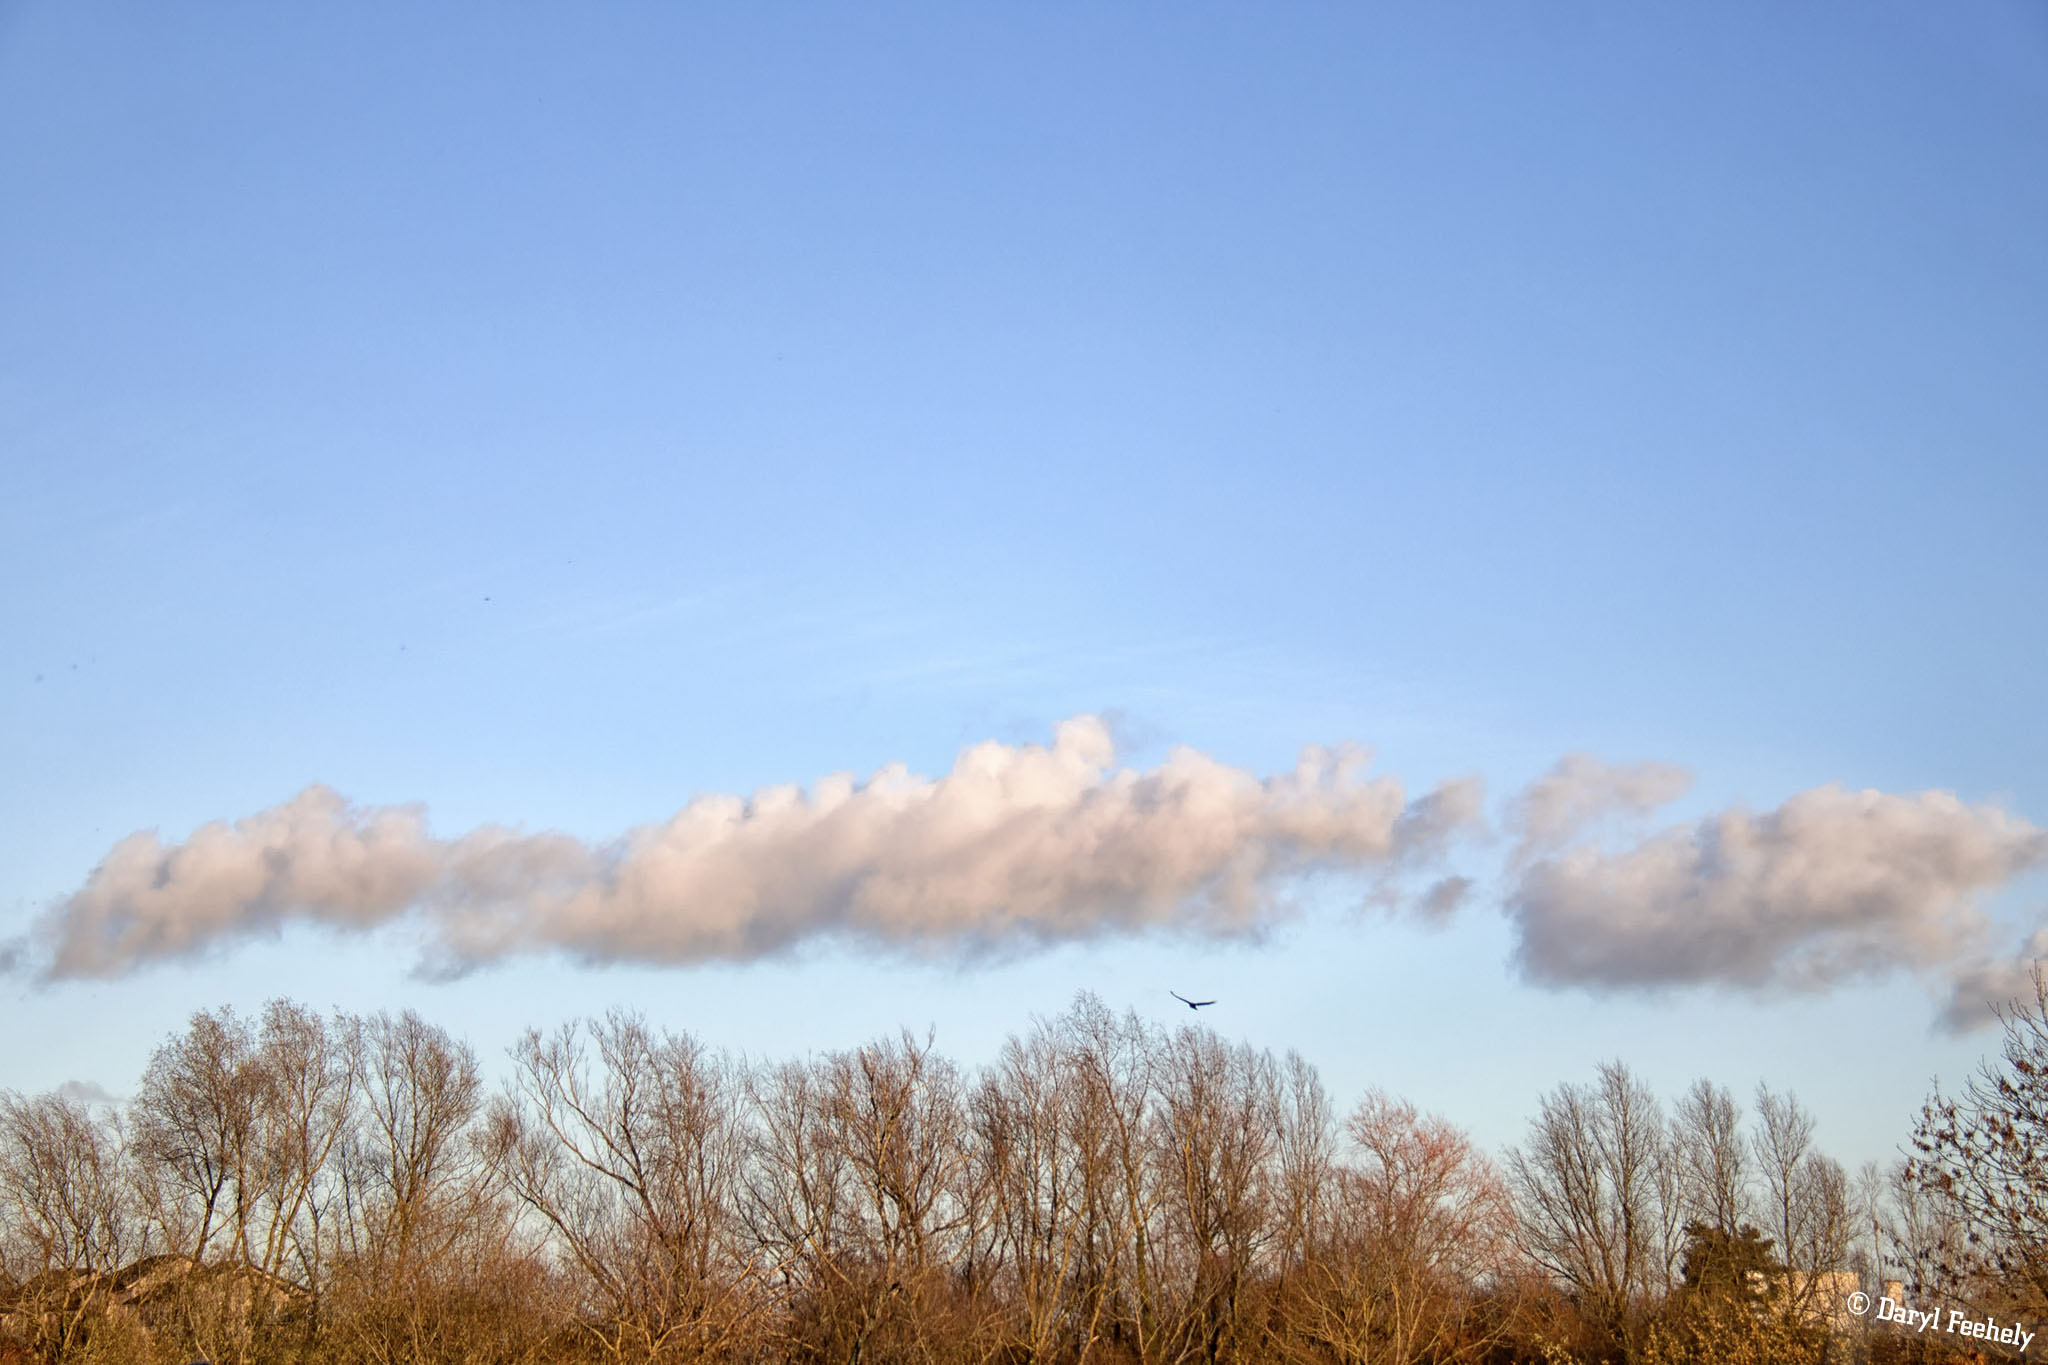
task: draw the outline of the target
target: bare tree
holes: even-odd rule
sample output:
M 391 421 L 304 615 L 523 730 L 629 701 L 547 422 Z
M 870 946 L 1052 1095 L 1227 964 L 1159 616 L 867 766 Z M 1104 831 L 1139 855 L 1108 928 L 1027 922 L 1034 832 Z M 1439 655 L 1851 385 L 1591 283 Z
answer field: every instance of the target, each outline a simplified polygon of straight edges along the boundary
M 1152 1153 L 1152 1139 L 1160 1124 L 1160 1048 L 1155 1034 L 1131 1011 L 1117 1017 L 1095 997 L 1084 992 L 1059 1023 L 1091 1121 L 1084 1174 L 1088 1227 L 1084 1269 L 1093 1303 L 1088 1343 L 1101 1331 L 1114 1347 L 1149 1365 L 1166 1357 L 1167 1340 L 1160 1211 L 1168 1195 Z
M 195 1013 L 185 1033 L 170 1039 L 152 1055 L 133 1106 L 136 1151 L 144 1167 L 151 1195 L 150 1209 L 166 1247 L 198 1263 L 224 1241 L 232 1249 L 242 1241 L 236 1212 L 247 1200 L 240 1183 L 248 1172 L 260 1090 L 252 1031 L 229 1009 Z
M 1826 1276 L 1843 1268 L 1854 1236 L 1855 1224 L 1849 1176 L 1839 1162 L 1821 1152 L 1810 1153 L 1798 1171 L 1796 1197 L 1801 1211 L 1797 1237 L 1787 1255 L 1788 1264 L 1796 1264 L 1807 1271 L 1812 1292 L 1805 1296 L 1805 1306 L 1812 1309 L 1834 1290 L 1821 1288 Z
M 1730 1091 L 1703 1078 L 1697 1081 L 1678 1102 L 1673 1117 L 1673 1153 L 1679 1178 L 1679 1195 L 1685 1220 L 1711 1226 L 1732 1237 L 1752 1218 L 1749 1154 L 1742 1130 L 1741 1112 Z
M 80 1345 L 108 1309 L 109 1277 L 146 1246 L 146 1235 L 133 1210 L 123 1130 L 113 1114 L 99 1115 L 81 1103 L 53 1093 L 30 1099 L 13 1092 L 0 1092 L 0 1242 L 6 1274 L 25 1286 L 16 1308 L 38 1352 L 59 1360 Z
M 1800 1170 L 1812 1147 L 1814 1118 L 1800 1106 L 1794 1095 L 1774 1095 L 1767 1086 L 1759 1085 L 1756 1100 L 1758 1127 L 1753 1137 L 1753 1147 L 1764 1189 L 1764 1230 L 1773 1237 L 1782 1255 L 1789 1259 L 1804 1233 L 1806 1207 L 1801 1196 Z
M 209 1358 L 245 1359 L 294 1304 L 319 1294 L 321 1186 L 330 1155 L 347 1123 L 355 1067 L 345 1038 L 301 1006 L 274 1000 L 257 1028 L 228 1010 L 195 1013 L 185 1033 L 170 1039 L 154 1053 L 133 1108 L 136 1150 L 150 1220 L 167 1248 L 186 1262 L 174 1293 L 185 1337 Z
M 352 1021 L 361 1068 L 359 1115 L 340 1163 L 342 1194 L 335 1234 L 350 1301 L 341 1326 L 361 1354 L 374 1361 L 426 1361 L 456 1356 L 477 1306 L 494 1298 L 474 1263 L 480 1252 L 493 1278 L 504 1276 L 520 1258 L 511 1225 L 474 1126 L 484 1094 L 474 1050 L 409 1011 Z
M 1509 1153 L 1509 1171 L 1520 1200 L 1523 1244 L 1532 1260 L 1573 1288 L 1590 1319 L 1616 1343 L 1625 1345 L 1635 1337 L 1642 1307 L 1669 1278 L 1660 1195 L 1660 1172 L 1668 1159 L 1664 1120 L 1653 1096 L 1620 1062 L 1603 1064 L 1595 1087 L 1562 1086 L 1543 1099 L 1526 1147 Z
M 752 1112 L 741 1179 L 739 1211 L 749 1237 L 764 1262 L 775 1265 L 777 1285 L 796 1313 L 828 1314 L 847 1254 L 850 1174 L 842 1144 L 833 1140 L 826 1085 L 815 1067 L 798 1060 L 750 1072 L 746 1084 Z M 783 1329 L 785 1353 L 797 1353 L 796 1333 L 788 1323 Z
M 446 1214 L 479 1171 L 481 1154 L 461 1141 L 482 1104 L 482 1084 L 474 1051 L 409 1010 L 396 1018 L 387 1013 L 360 1022 L 363 1114 L 351 1152 L 351 1195 L 363 1241 L 352 1249 L 403 1282 L 415 1265 L 433 1260 L 439 1242 L 447 1237 Z
M 1174 1036 L 1162 1059 L 1160 1128 L 1155 1154 L 1166 1191 L 1178 1273 L 1176 1348 L 1186 1358 L 1212 1362 L 1241 1352 L 1247 1340 L 1246 1291 L 1274 1234 L 1274 1172 L 1280 1104 L 1278 1075 L 1271 1057 L 1243 1045 L 1232 1047 L 1207 1028 L 1183 1027 Z
M 741 1150 L 732 1085 L 727 1071 L 688 1035 L 656 1034 L 636 1015 L 615 1012 L 586 1026 L 569 1025 L 546 1037 L 532 1030 L 514 1050 L 511 1093 L 492 1113 L 492 1151 L 511 1192 L 546 1225 L 587 1286 L 591 1310 L 582 1325 L 607 1358 L 622 1361 L 694 1360 L 709 1357 L 733 1344 L 751 1323 L 756 1265 L 733 1240 L 732 1208 Z
M 1090 1309 L 1101 1305 L 1082 1269 L 1091 1228 L 1091 1162 L 1098 1149 L 1083 1080 L 1054 1028 L 1041 1024 L 1026 1039 L 1010 1038 L 975 1090 L 971 1108 L 978 1181 L 988 1198 L 991 1271 L 1000 1274 L 998 1286 L 1008 1300 L 1006 1343 L 1029 1360 L 1051 1360 L 1063 1341 L 1085 1343 L 1093 1332 Z
M 1461 1132 L 1440 1118 L 1420 1116 L 1413 1106 L 1373 1090 L 1352 1114 L 1346 1126 L 1358 1160 L 1338 1170 L 1328 1202 L 1330 1226 L 1289 1305 L 1292 1334 L 1308 1345 L 1307 1358 L 1365 1365 L 1481 1360 L 1500 1343 L 1510 1320 L 1481 1299 L 1484 1292 L 1513 1280 L 1517 1226 L 1513 1199 L 1502 1176 Z
M 1888 1183 L 1883 1170 L 1876 1161 L 1865 1161 L 1850 1180 L 1847 1191 L 1844 1266 L 1858 1275 L 1858 1287 L 1877 1298 L 1883 1295 L 1885 1278 L 1892 1270 L 1883 1232 L 1888 1200 Z M 1866 1336 L 1870 1323 L 1860 1325 Z
M 265 1008 L 254 1059 L 257 1096 L 251 1158 L 238 1185 L 240 1261 L 255 1272 L 251 1298 L 252 1321 L 260 1324 L 276 1312 L 292 1287 L 308 1293 L 316 1316 L 322 1289 L 322 1239 L 318 1233 L 333 1172 L 328 1162 L 350 1121 L 357 1070 L 354 1031 L 347 1027 L 330 1028 L 320 1015 L 290 1001 L 276 1000 Z
M 1838 1163 L 1813 1149 L 1814 1120 L 1792 1094 L 1778 1095 L 1759 1085 L 1757 1100 L 1758 1128 L 1752 1144 L 1763 1181 L 1765 1230 L 1774 1240 L 1787 1267 L 1787 1305 L 1794 1314 L 1810 1319 L 1820 1317 L 1826 1297 L 1833 1291 L 1827 1274 L 1840 1268 L 1848 1251 L 1852 1228 L 1847 1175 Z
M 1279 1090 L 1280 1099 L 1277 1128 L 1279 1238 L 1283 1271 L 1304 1267 L 1323 1241 L 1337 1170 L 1336 1130 L 1329 1098 L 1315 1069 L 1297 1053 L 1291 1051 L 1283 1061 Z
M 967 1195 L 969 1171 L 963 1089 L 957 1068 L 934 1052 L 930 1036 L 920 1040 L 908 1033 L 828 1058 L 823 1067 L 829 1135 L 842 1151 L 847 1182 L 847 1249 L 853 1253 L 835 1266 L 841 1298 L 857 1308 L 856 1356 L 885 1325 L 891 1336 L 907 1338 L 928 1353 L 934 1332 L 968 1327 L 952 1310 L 949 1272 L 963 1261 L 975 1239 L 974 1200 Z

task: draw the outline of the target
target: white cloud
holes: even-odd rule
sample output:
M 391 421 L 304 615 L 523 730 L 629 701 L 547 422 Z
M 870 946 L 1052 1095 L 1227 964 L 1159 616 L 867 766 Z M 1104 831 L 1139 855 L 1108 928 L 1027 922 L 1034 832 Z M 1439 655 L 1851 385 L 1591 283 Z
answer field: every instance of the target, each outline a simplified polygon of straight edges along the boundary
M 112 975 L 140 961 L 185 955 L 218 942 L 272 930 L 287 918 L 302 917 L 350 927 L 367 927 L 402 911 L 432 886 L 438 873 L 436 849 L 426 835 L 423 812 L 415 807 L 357 810 L 331 790 L 316 784 L 286 803 L 232 824 L 216 822 L 203 826 L 184 843 L 166 848 L 153 833 L 137 833 L 117 843 L 80 891 L 68 898 L 42 929 L 54 944 L 51 973 L 61 976 Z
M 424 928 L 432 970 L 458 972 L 514 955 L 559 952 L 580 960 L 669 964 L 753 959 L 824 939 L 921 955 L 971 955 L 1160 930 L 1218 937 L 1254 935 L 1286 918 L 1292 879 L 1327 868 L 1366 876 L 1366 904 L 1442 924 L 1472 899 L 1478 883 L 1446 863 L 1452 840 L 1485 828 L 1483 783 L 1461 777 L 1409 801 L 1394 777 L 1368 775 L 1363 750 L 1307 748 L 1292 771 L 1263 778 L 1183 747 L 1147 771 L 1118 768 L 1109 724 L 1082 715 L 1060 724 L 1050 745 L 978 743 L 935 779 L 892 764 L 862 782 L 847 773 L 741 796 L 711 795 L 606 844 L 491 826 L 436 839 L 420 807 L 358 808 L 323 786 L 234 823 L 210 823 L 175 845 L 144 832 L 120 841 L 85 883 L 0 956 L 49 977 L 114 977 L 146 964 L 216 951 L 300 922 L 356 933 L 399 919 Z M 2048 833 L 2005 811 L 1938 791 L 1904 795 L 1818 786 L 1761 815 L 1735 808 L 1615 846 L 1614 816 L 1639 818 L 1683 793 L 1690 778 L 1671 763 L 1617 764 L 1572 754 L 1506 804 L 1506 910 L 1517 932 L 1516 964 L 1532 983 L 1602 991 L 1697 985 L 1759 992 L 1814 991 L 1906 970 L 1947 988 L 1946 1025 L 1961 1029 L 1988 1018 L 1983 1003 L 2016 994 L 2034 957 L 2048 956 L 2048 930 L 2013 961 L 1998 961 L 1980 898 L 2048 858 Z
M 1507 825 L 1519 838 L 1518 862 L 1559 847 L 1592 825 L 1612 815 L 1643 815 L 1675 800 L 1691 786 L 1691 773 L 1676 764 L 1657 762 L 1610 764 L 1590 754 L 1576 753 L 1565 755 L 1550 771 L 1523 790 L 1509 805 Z
M 88 1106 L 98 1105 L 117 1107 L 122 1103 L 121 1098 L 92 1081 L 72 1079 L 57 1085 L 54 1094 L 77 1105 Z
M 2017 1002 L 2032 1004 L 2036 1000 L 2035 971 L 2048 963 L 2048 929 L 2035 930 L 2015 956 L 2002 959 L 1983 957 L 1960 963 L 1951 974 L 1951 989 L 1938 1022 L 1947 1032 L 1962 1033 L 1991 1025 L 1996 1019 L 1996 1011 Z
M 1408 803 L 1394 778 L 1366 776 L 1363 751 L 1306 749 L 1294 771 L 1263 779 L 1182 747 L 1151 771 L 1116 770 L 1110 730 L 1100 718 L 1082 715 L 1060 725 L 1051 746 L 981 743 L 962 752 L 950 774 L 931 780 L 892 765 L 861 783 L 845 773 L 743 797 L 710 796 L 602 847 L 559 835 L 484 828 L 448 841 L 431 837 L 418 807 L 358 809 L 322 786 L 232 825 L 212 824 L 168 848 L 151 833 L 123 839 L 78 892 L 56 905 L 36 930 L 41 963 L 52 977 L 109 976 L 308 922 L 354 931 L 415 914 L 430 928 L 437 966 L 454 971 L 517 954 L 559 949 L 581 959 L 671 963 L 753 958 L 828 935 L 915 952 L 972 952 L 1166 928 L 1223 936 L 1255 932 L 1283 915 L 1286 879 L 1317 868 L 1389 867 L 1427 860 L 1457 828 L 1478 819 L 1480 789 L 1467 778 Z
M 2048 833 L 1995 806 L 1966 804 L 1949 792 L 1932 791 L 1906 796 L 1827 785 L 1801 793 L 1763 815 L 1733 809 L 1650 837 L 1618 853 L 1589 843 L 1524 863 L 1506 905 L 1518 931 L 1517 962 L 1536 983 L 1606 988 L 1708 983 L 1755 990 L 1814 991 L 1903 969 L 1946 976 L 1981 955 L 1992 933 L 1977 898 L 2048 857 Z M 1566 822 L 1545 815 L 1550 830 Z

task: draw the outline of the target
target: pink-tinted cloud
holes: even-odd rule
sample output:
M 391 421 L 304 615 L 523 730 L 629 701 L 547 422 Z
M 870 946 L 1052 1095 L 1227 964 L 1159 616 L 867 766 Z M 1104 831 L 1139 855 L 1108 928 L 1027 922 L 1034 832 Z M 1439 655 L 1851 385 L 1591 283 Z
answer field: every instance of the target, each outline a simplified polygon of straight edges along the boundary
M 1285 881 L 1310 869 L 1402 867 L 1433 858 L 1453 832 L 1479 818 L 1480 790 L 1467 778 L 1408 802 L 1394 778 L 1367 776 L 1362 751 L 1306 749 L 1294 771 L 1262 778 L 1183 747 L 1146 772 L 1117 768 L 1109 729 L 1099 717 L 1079 716 L 1060 725 L 1050 746 L 983 743 L 963 751 L 949 774 L 929 779 L 892 765 L 862 782 L 842 773 L 799 787 L 696 799 L 670 818 L 606 844 L 486 827 L 449 840 L 432 837 L 419 808 L 358 809 L 322 786 L 233 824 L 209 824 L 179 845 L 142 833 L 121 841 L 78 891 L 54 907 L 34 935 L 48 976 L 115 976 L 151 962 L 202 953 L 300 922 L 361 931 L 406 915 L 427 925 L 436 967 L 455 971 L 525 952 L 562 951 L 584 960 L 674 963 L 755 958 L 826 936 L 924 954 L 999 950 L 1165 928 L 1224 937 L 1259 931 L 1285 914 Z

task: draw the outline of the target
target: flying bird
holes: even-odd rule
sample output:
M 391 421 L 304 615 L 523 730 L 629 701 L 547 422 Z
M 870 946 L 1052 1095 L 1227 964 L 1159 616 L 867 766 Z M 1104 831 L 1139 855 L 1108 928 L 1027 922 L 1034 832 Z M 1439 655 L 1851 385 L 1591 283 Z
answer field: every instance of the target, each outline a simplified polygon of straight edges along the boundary
M 1192 1010 L 1198 1010 L 1203 1007 L 1215 1004 L 1216 1000 L 1193 1001 L 1181 996 L 1176 992 L 1170 990 L 1169 994 L 1186 1005 Z

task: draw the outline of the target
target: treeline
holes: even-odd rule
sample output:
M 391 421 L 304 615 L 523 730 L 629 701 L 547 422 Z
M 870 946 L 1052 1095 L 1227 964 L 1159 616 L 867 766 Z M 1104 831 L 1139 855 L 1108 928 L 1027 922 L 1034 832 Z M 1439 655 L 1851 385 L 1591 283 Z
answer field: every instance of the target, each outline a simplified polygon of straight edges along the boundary
M 1814 1122 L 1792 1097 L 1758 1089 L 1753 1108 L 1703 1080 L 1667 1108 L 1620 1063 L 1546 1095 L 1524 1143 L 1495 1162 L 1452 1125 L 1377 1091 L 1339 1114 L 1312 1067 L 1189 1027 L 1168 1033 L 1085 995 L 970 1074 L 910 1033 L 810 1060 L 747 1065 L 623 1012 L 520 1039 L 503 1090 L 489 1094 L 472 1048 L 414 1014 L 328 1017 L 280 1000 L 255 1020 L 207 1011 L 159 1048 L 125 1107 L 0 1093 L 0 1360 L 216 1362 L 850 1362 L 1778 1362 L 1945 1358 L 1934 1339 L 1887 1335 L 1843 1311 L 1849 1292 L 1900 1278 L 1916 1303 L 2034 1312 L 2016 1148 L 1985 1147 L 1982 1094 L 1929 1102 L 1916 1163 L 1851 1176 L 1814 1146 Z M 2025 1014 L 2009 1022 L 2008 1061 L 2030 1057 Z M 2008 1201 L 2001 1209 L 1971 1204 L 1972 1171 Z

